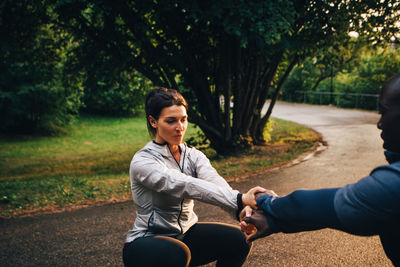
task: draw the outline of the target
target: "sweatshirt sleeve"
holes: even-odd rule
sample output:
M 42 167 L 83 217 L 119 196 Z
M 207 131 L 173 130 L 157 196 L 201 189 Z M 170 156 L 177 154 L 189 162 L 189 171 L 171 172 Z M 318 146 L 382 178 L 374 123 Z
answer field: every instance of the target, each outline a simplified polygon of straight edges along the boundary
M 185 174 L 177 170 L 169 168 L 166 165 L 151 158 L 147 158 L 143 155 L 135 155 L 130 167 L 130 176 L 131 180 L 137 182 L 150 189 L 161 193 L 165 193 L 178 198 L 189 198 L 219 206 L 231 212 L 235 212 L 238 206 L 238 191 L 221 186 L 217 186 L 211 182 L 193 177 Z
M 266 212 L 268 224 L 273 232 L 279 232 L 290 233 L 315 230 L 327 227 L 338 229 L 342 229 L 342 225 L 337 218 L 334 208 L 334 198 L 338 188 L 329 188 L 331 189 L 309 190 L 297 190 L 286 196 L 282 197 L 275 197 L 267 195 L 262 196 L 257 199 L 257 205 Z
M 195 166 L 197 177 L 219 186 L 226 188 L 230 190 L 233 190 L 223 177 L 220 176 L 215 168 L 211 165 L 210 161 L 204 154 L 204 153 L 196 149 L 192 149 L 194 150 L 195 158 L 194 166 Z

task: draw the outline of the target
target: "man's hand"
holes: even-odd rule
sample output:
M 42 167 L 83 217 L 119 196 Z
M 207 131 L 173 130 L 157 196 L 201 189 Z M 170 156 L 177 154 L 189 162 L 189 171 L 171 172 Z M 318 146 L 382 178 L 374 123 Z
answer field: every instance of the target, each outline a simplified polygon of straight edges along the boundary
M 242 224 L 247 226 L 248 225 L 256 226 L 254 227 L 258 230 L 256 231 L 253 230 L 247 237 L 246 240 L 249 243 L 259 238 L 267 236 L 271 234 L 272 234 L 272 232 L 269 227 L 267 220 L 266 214 L 261 210 L 257 210 L 253 212 L 251 216 L 245 216 L 240 224 L 242 227 Z M 243 227 L 242 230 L 243 232 Z

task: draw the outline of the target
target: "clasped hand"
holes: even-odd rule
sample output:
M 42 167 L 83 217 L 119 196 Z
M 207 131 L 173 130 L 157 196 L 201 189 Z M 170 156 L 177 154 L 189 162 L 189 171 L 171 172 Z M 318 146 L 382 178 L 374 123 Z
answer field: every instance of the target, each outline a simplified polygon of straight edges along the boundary
M 240 226 L 242 231 L 248 235 L 246 241 L 249 243 L 261 237 L 269 236 L 272 232 L 269 227 L 266 215 L 264 211 L 258 209 L 256 202 L 257 198 L 263 195 L 279 196 L 273 191 L 265 189 L 260 187 L 254 187 L 242 196 L 245 196 L 245 200 L 242 199 L 244 205 L 246 205 L 241 212 L 239 216 L 240 218 Z

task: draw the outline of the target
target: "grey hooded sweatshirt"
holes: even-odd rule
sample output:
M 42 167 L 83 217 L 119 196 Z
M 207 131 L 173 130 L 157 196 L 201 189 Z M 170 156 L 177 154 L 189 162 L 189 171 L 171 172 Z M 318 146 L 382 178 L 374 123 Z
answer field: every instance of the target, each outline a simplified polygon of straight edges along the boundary
M 152 141 L 134 155 L 130 167 L 130 178 L 133 200 L 137 207 L 136 219 L 132 229 L 127 232 L 126 242 L 130 242 L 139 237 L 156 235 L 177 236 L 184 233 L 199 220 L 193 209 L 193 200 L 197 200 L 218 206 L 230 212 L 234 215 L 241 206 L 241 195 L 237 190 L 233 190 L 211 165 L 207 157 L 199 150 L 189 147 L 185 143 L 180 144 L 181 156 L 179 164 L 172 155 L 167 144 L 163 145 L 158 144 Z

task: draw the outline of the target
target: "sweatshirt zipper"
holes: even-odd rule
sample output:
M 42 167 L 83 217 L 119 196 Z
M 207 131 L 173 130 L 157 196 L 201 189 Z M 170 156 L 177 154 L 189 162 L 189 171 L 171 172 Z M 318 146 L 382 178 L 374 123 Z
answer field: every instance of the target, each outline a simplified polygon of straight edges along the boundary
M 168 145 L 167 144 L 168 150 L 169 148 L 170 153 L 174 159 L 182 173 L 184 173 L 184 163 L 185 159 L 186 149 L 185 149 L 183 157 L 182 165 L 182 169 L 179 163 L 175 158 L 172 153 Z M 180 210 L 177 221 L 180 228 L 180 234 L 183 234 L 183 229 L 180 222 L 180 218 L 182 213 L 183 207 L 184 198 L 183 200 L 182 198 L 180 205 Z

